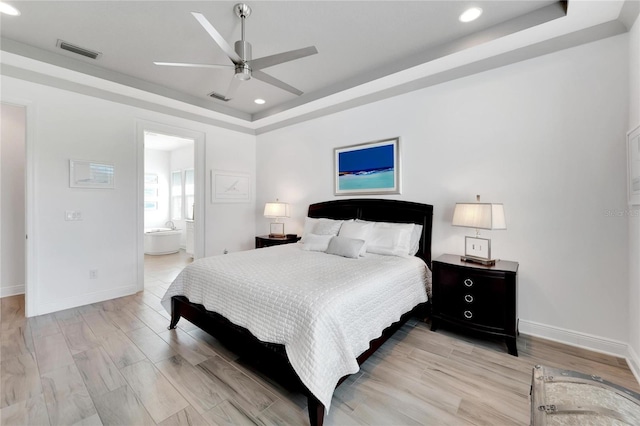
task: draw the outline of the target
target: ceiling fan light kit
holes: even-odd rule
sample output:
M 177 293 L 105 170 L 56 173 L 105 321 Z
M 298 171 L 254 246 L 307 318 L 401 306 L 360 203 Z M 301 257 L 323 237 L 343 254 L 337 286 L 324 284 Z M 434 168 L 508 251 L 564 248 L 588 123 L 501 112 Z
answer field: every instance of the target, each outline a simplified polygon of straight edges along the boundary
M 240 82 L 254 78 L 299 96 L 304 92 L 261 71 L 261 69 L 298 59 L 318 53 L 315 46 L 311 46 L 255 59 L 252 59 L 252 51 L 251 44 L 245 40 L 245 19 L 251 15 L 251 9 L 247 4 L 239 3 L 234 6 L 234 12 L 241 20 L 241 40 L 236 41 L 233 49 L 207 19 L 201 14 L 197 12 L 192 12 L 193 16 L 230 59 L 233 65 L 220 65 L 189 63 L 154 62 L 154 64 L 163 66 L 207 68 L 234 68 L 235 73 L 224 97 L 217 94 L 213 97 L 227 102 L 232 98 Z

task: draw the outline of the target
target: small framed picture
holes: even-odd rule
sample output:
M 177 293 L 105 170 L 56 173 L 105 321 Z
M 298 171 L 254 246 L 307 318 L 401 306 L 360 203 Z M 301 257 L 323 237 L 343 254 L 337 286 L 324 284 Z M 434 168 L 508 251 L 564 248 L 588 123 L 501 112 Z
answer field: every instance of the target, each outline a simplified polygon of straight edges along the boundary
M 250 175 L 246 173 L 217 170 L 211 170 L 211 199 L 212 203 L 230 203 L 249 202 L 251 199 L 251 182 Z
M 470 237 L 466 236 L 465 239 L 465 257 L 471 257 L 486 260 L 491 260 L 490 239 L 479 238 L 475 237 Z
M 69 187 L 74 188 L 111 189 L 115 188 L 114 180 L 115 174 L 114 164 L 103 162 L 70 159 L 69 162 Z

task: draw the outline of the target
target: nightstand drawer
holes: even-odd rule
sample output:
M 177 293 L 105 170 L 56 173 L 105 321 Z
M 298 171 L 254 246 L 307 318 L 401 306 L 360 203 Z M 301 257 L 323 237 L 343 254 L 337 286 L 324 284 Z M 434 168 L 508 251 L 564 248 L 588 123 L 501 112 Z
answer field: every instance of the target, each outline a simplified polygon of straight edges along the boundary
M 467 270 L 459 270 L 455 268 L 448 268 L 445 273 L 441 273 L 442 269 L 436 268 L 439 277 L 433 279 L 439 284 L 438 296 L 442 297 L 441 314 L 462 321 L 494 328 L 504 329 L 506 325 L 506 319 L 503 307 L 506 302 L 506 298 L 504 276 L 500 274 L 475 274 Z

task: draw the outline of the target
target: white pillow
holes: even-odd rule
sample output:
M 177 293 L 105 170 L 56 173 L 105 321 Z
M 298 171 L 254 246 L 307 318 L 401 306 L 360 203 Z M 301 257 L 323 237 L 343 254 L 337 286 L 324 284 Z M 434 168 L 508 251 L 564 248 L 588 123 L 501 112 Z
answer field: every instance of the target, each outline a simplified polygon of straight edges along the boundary
M 416 224 L 405 224 L 381 222 L 375 222 L 367 242 L 367 252 L 372 253 L 387 255 L 404 256 L 408 256 L 411 246 L 411 236 Z
M 329 235 L 323 235 L 309 234 L 305 237 L 305 241 L 301 249 L 308 251 L 326 251 L 329 245 L 330 240 L 335 236 Z
M 419 244 L 422 233 L 423 225 L 421 225 L 415 224 L 411 235 L 410 242 L 410 249 L 408 255 L 413 256 L 418 252 L 419 248 Z
M 355 239 L 363 240 L 364 242 L 361 249 L 360 256 L 364 256 L 366 251 L 367 241 L 375 223 L 371 222 L 367 222 L 347 221 L 342 224 L 338 236 L 343 237 Z
M 314 218 L 306 217 L 301 242 L 305 242 L 306 236 L 310 234 L 323 235 L 337 235 L 343 222 L 342 220 L 336 220 L 324 218 Z
M 339 236 L 335 236 L 330 239 L 326 252 L 328 254 L 332 254 L 344 257 L 357 259 L 360 255 L 361 250 L 365 242 L 364 240 L 344 237 Z

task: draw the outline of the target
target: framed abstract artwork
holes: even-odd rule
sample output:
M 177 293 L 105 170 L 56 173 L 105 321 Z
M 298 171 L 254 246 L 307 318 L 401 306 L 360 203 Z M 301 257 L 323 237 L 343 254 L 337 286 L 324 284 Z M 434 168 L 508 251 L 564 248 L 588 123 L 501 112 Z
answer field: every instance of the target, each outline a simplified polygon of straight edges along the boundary
M 349 146 L 334 149 L 334 195 L 343 195 L 401 194 L 399 138 L 394 138 Z

